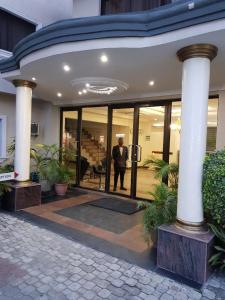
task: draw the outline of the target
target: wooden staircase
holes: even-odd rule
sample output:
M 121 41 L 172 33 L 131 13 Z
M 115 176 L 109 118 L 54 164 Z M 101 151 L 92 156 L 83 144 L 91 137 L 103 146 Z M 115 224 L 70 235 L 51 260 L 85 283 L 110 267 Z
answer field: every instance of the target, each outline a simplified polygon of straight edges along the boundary
M 101 161 L 105 158 L 106 158 L 106 149 L 95 139 L 94 138 L 87 130 L 83 128 L 82 130 L 81 147 L 81 155 L 87 158 L 89 162 L 91 165 L 95 165 L 100 164 Z

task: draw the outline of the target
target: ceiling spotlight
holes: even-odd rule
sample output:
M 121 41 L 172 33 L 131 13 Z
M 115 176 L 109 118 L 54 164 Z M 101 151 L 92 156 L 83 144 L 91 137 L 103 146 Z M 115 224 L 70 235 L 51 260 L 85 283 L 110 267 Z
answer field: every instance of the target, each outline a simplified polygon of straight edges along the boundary
M 90 87 L 90 84 L 88 83 L 87 82 L 85 86 L 88 88 Z
M 62 97 L 62 93 L 58 92 L 57 95 L 58 97 Z
M 34 77 L 32 77 L 32 81 L 36 81 L 36 78 Z
M 108 62 L 108 57 L 107 56 L 103 54 L 100 59 L 102 59 L 100 60 L 104 63 Z
M 84 89 L 81 91 L 85 94 L 88 92 L 86 91 L 88 90 Z
M 82 95 L 82 92 L 80 91 L 77 93 L 80 95 Z
M 63 67 L 64 71 L 69 72 L 70 70 L 70 66 L 68 65 L 64 65 Z
M 151 86 L 153 86 L 155 82 L 154 81 L 150 81 L 149 84 Z

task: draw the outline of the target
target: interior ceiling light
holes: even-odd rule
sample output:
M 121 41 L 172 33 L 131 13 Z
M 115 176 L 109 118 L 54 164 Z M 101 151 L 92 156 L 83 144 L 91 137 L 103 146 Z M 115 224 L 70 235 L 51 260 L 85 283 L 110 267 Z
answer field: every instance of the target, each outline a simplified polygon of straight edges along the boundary
M 68 65 L 64 65 L 63 67 L 64 71 L 69 72 L 70 70 L 70 66 Z
M 153 86 L 155 82 L 153 80 L 148 83 L 150 84 L 148 85 Z
M 90 87 L 90 84 L 88 83 L 87 82 L 85 86 L 88 88 Z
M 80 91 L 77 93 L 80 95 L 84 94 Z
M 100 58 L 103 63 L 104 63 L 108 62 L 108 58 L 107 55 L 103 54 Z
M 34 77 L 32 77 L 32 81 L 36 81 L 36 78 Z
M 85 94 L 87 93 L 87 90 L 85 89 L 84 88 L 82 92 Z
M 62 97 L 62 93 L 58 92 L 57 95 L 58 97 Z

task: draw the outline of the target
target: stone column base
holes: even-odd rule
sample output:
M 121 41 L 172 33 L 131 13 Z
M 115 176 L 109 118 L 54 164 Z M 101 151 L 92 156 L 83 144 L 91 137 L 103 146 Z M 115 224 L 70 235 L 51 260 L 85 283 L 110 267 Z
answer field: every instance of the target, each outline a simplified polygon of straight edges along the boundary
M 41 203 L 41 185 L 37 183 L 32 182 L 28 181 L 30 182 L 12 182 L 9 184 L 11 189 L 11 191 L 5 194 L 2 200 L 2 209 L 4 209 L 8 211 L 15 211 L 27 208 L 33 206 L 42 204 Z
M 197 283 L 202 284 L 206 282 L 209 276 L 209 268 L 208 261 L 212 251 L 214 236 L 212 232 L 191 232 L 184 230 L 180 228 L 175 225 L 161 225 L 158 230 L 157 259 L 157 267 L 165 270 Z

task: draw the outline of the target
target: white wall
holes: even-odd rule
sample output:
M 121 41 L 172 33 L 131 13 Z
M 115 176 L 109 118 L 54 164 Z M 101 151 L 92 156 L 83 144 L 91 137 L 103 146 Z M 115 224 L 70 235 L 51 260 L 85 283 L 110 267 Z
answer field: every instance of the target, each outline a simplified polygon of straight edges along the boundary
M 73 0 L 16 0 L 0 0 L 0 7 L 10 11 L 36 23 L 40 23 L 43 25 L 47 25 L 56 21 L 68 18 L 72 18 L 73 14 Z
M 74 4 L 73 13 L 74 11 L 73 17 L 76 18 L 92 16 L 97 16 L 101 14 L 101 0 L 74 0 Z
M 36 122 L 40 124 L 40 135 L 37 137 L 32 137 L 31 142 L 33 144 L 39 143 L 52 144 L 54 143 L 59 144 L 60 124 L 59 108 L 54 106 L 49 102 L 33 99 L 32 106 L 32 122 Z M 0 93 L 0 116 L 7 116 L 7 128 L 6 126 L 7 134 L 7 142 L 8 146 L 12 141 L 15 136 L 15 96 L 11 95 L 5 94 Z

